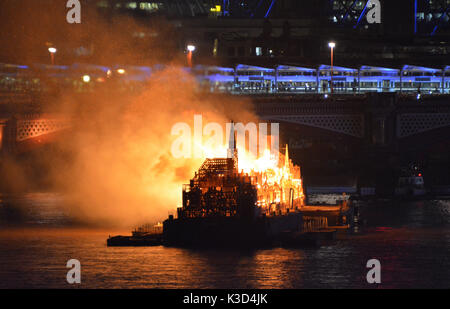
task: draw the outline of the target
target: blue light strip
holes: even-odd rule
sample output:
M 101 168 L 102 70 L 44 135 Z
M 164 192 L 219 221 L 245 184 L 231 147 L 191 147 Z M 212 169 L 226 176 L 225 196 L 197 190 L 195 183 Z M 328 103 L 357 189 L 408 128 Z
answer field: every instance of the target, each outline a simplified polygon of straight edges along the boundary
M 333 70 L 336 71 L 354 72 L 355 72 L 359 71 L 356 69 L 341 67 L 337 66 L 333 66 Z M 319 68 L 320 72 L 321 71 L 331 70 L 331 66 L 329 65 L 321 65 Z
M 266 13 L 265 17 L 263 18 L 267 18 L 270 13 L 271 10 L 276 1 L 277 0 L 272 0 L 271 4 L 267 12 Z
M 216 68 L 220 71 L 227 72 L 234 72 L 234 69 L 230 68 L 222 67 L 218 67 Z
M 392 73 L 397 73 L 400 71 L 397 69 L 389 68 L 379 67 L 365 66 L 361 66 L 360 69 L 360 71 L 378 71 Z
M 225 16 L 228 12 L 227 10 L 226 12 L 227 3 L 228 5 L 228 0 L 223 0 L 222 15 L 223 16 Z
M 403 67 L 403 71 L 412 71 L 414 70 L 428 72 L 435 73 L 440 72 L 442 71 L 438 69 L 423 67 L 410 65 L 406 65 Z
M 24 69 L 28 69 L 29 67 L 25 65 L 16 65 L 18 66 L 14 65 L 12 65 L 18 67 L 16 68 Z
M 66 70 L 70 67 L 63 65 L 57 65 L 41 64 L 34 64 L 34 66 L 40 69 L 57 69 Z
M 193 68 L 196 70 L 215 70 L 225 72 L 234 72 L 234 69 L 232 68 L 227 67 L 213 66 L 201 65 L 197 65 Z
M 419 86 L 422 90 L 429 89 L 430 93 L 440 89 L 440 93 L 449 93 L 450 76 L 444 76 L 450 72 L 450 65 L 441 66 L 441 69 L 430 68 L 412 65 L 404 65 L 400 72 L 396 69 L 363 65 L 359 70 L 351 68 L 335 67 L 337 75 L 333 78 L 336 82 L 356 83 L 361 92 L 374 91 L 382 92 L 387 91 L 393 92 L 398 91 L 416 91 Z M 236 81 L 243 82 L 245 87 L 246 83 L 256 84 L 256 87 L 276 86 L 271 90 L 276 92 L 278 83 L 286 83 L 281 86 L 290 88 L 294 92 L 305 86 L 294 83 L 308 83 L 307 87 L 312 86 L 317 90 L 320 86 L 320 81 L 331 79 L 329 75 L 322 76 L 318 74 L 314 75 L 304 74 L 308 72 L 327 72 L 331 69 L 329 65 L 322 65 L 317 69 L 283 65 L 279 65 L 276 69 L 240 64 L 235 69 L 231 68 L 215 66 L 196 65 L 194 69 L 181 68 L 186 72 L 194 75 L 196 80 L 202 83 L 206 82 L 221 86 L 229 87 Z M 80 69 L 86 69 L 86 73 L 97 74 L 99 69 L 104 71 L 107 67 L 89 64 L 75 64 L 68 66 L 41 64 L 33 64 L 33 68 L 52 78 L 79 78 Z M 146 66 L 119 66 L 131 71 L 120 80 L 139 82 L 144 82 L 151 77 L 152 68 Z M 13 67 L 26 69 L 26 66 L 7 64 L 0 64 L 0 69 Z M 413 76 L 404 76 L 402 72 L 411 73 L 418 73 Z M 355 84 L 342 84 L 349 90 Z M 344 72 L 358 72 L 358 77 Z M 389 82 L 389 86 L 384 87 L 382 82 Z M 195 69 L 203 69 L 211 71 L 195 71 Z M 365 76 L 360 73 L 372 73 Z M 242 75 L 246 70 L 248 75 Z M 113 68 L 119 68 L 116 64 Z M 20 74 L 19 70 L 14 74 Z M 376 83 L 371 85 L 366 83 Z M 400 82 L 400 85 L 394 84 Z
M 434 36 L 439 27 L 437 26 L 439 25 L 436 25 L 430 35 L 433 36 Z
M 450 6 L 448 6 L 446 10 L 443 12 L 442 12 L 440 17 L 438 21 L 436 26 L 434 28 L 431 34 L 431 36 L 434 36 L 439 27 L 440 24 L 443 19 L 447 14 L 448 10 L 449 12 Z
M 269 72 L 273 72 L 275 70 L 273 69 L 267 68 L 255 66 L 240 64 L 238 66 L 237 64 L 236 70 L 257 70 Z
M 278 71 L 282 71 L 307 72 L 314 72 L 317 70 L 310 68 L 301 67 L 291 66 L 279 65 L 277 68 Z
M 370 0 L 367 0 L 365 6 L 358 19 L 357 24 L 353 27 L 356 29 L 359 25 L 361 20 L 365 14 L 367 9 L 368 4 Z
M 418 19 L 417 15 L 418 1 L 419 0 L 415 0 L 415 5 L 414 16 L 415 20 L 414 31 L 415 35 L 417 32 L 417 17 Z

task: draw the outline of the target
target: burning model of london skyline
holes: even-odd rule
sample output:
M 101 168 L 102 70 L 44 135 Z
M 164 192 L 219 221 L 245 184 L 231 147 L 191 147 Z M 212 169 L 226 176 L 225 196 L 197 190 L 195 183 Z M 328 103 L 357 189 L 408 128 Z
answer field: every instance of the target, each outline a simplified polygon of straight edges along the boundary
M 208 157 L 204 162 L 189 184 L 183 187 L 183 208 L 189 208 L 193 205 L 187 205 L 185 195 L 189 195 L 191 200 L 198 200 L 191 193 L 192 188 L 200 188 L 198 193 L 202 195 L 214 196 L 215 200 L 231 200 L 228 196 L 236 191 L 235 183 L 240 183 L 256 189 L 256 206 L 259 211 L 268 214 L 282 212 L 288 212 L 302 207 L 304 203 L 304 195 L 300 167 L 295 165 L 289 158 L 288 145 L 286 145 L 284 155 L 267 148 L 257 154 L 253 153 L 240 145 L 243 151 L 239 152 L 236 143 L 235 123 L 231 123 L 229 130 L 228 147 L 226 151 L 227 156 Z M 221 215 L 229 216 L 233 214 L 233 208 L 226 202 L 221 205 L 217 205 L 218 212 L 225 212 Z M 203 147 L 204 153 L 218 153 L 217 149 Z M 208 201 L 197 201 L 199 205 L 208 204 Z M 251 189 L 247 195 L 252 196 Z M 223 149 L 219 153 L 224 153 Z M 275 137 L 270 136 L 271 140 Z

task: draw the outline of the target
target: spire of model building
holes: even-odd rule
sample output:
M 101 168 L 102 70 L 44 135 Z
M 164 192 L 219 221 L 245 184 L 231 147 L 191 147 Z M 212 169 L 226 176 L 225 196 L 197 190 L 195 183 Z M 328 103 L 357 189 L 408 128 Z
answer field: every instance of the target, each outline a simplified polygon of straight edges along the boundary
M 286 144 L 285 159 L 285 167 L 287 170 L 290 166 L 289 161 L 288 144 Z
M 238 151 L 236 145 L 236 133 L 234 127 L 234 123 L 235 122 L 231 121 L 230 131 L 229 138 L 229 145 L 227 151 L 227 158 L 232 159 L 233 159 L 234 163 L 234 167 L 237 171 L 238 167 Z

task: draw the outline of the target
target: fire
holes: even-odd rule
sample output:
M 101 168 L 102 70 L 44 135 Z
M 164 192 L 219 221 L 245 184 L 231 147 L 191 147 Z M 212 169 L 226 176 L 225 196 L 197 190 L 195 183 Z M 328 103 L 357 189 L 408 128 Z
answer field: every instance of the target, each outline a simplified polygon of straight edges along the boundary
M 184 186 L 183 193 L 183 208 L 186 212 L 185 215 L 190 216 L 197 213 L 204 205 L 210 205 L 211 209 L 206 212 L 215 213 L 235 213 L 234 205 L 239 205 L 238 200 L 242 194 L 249 199 L 253 199 L 257 210 L 268 215 L 284 213 L 297 210 L 303 207 L 305 198 L 301 176 L 300 167 L 293 164 L 290 159 L 287 144 L 284 154 L 276 152 L 272 141 L 278 140 L 276 136 L 266 135 L 270 140 L 263 149 L 258 150 L 249 146 L 248 151 L 244 140 L 237 141 L 237 131 L 232 121 L 226 146 L 216 140 L 212 142 L 202 143 L 202 138 L 194 139 L 194 146 L 197 150 L 201 150 L 206 159 L 189 184 Z M 265 140 L 260 140 L 257 144 L 258 148 Z
M 258 196 L 258 206 L 270 212 L 291 210 L 302 207 L 304 203 L 304 195 L 300 170 L 300 166 L 295 166 L 289 158 L 288 151 L 288 147 L 286 144 L 286 150 L 285 155 L 279 154 L 278 159 L 271 154 L 269 150 L 264 151 L 262 156 L 253 161 L 244 160 L 243 164 L 238 167 L 246 172 L 250 168 L 250 175 L 255 175 L 257 180 Z
M 286 146 L 284 155 L 280 153 L 277 155 L 272 154 L 270 150 L 266 149 L 260 156 L 256 156 L 248 151 L 238 149 L 238 173 L 250 176 L 258 191 L 257 206 L 265 213 L 284 212 L 301 208 L 304 204 L 305 195 L 304 197 L 303 185 L 301 177 L 300 167 L 293 164 L 293 162 L 289 159 L 288 146 Z M 218 157 L 225 158 L 226 147 L 213 148 L 203 146 L 204 152 L 208 158 Z

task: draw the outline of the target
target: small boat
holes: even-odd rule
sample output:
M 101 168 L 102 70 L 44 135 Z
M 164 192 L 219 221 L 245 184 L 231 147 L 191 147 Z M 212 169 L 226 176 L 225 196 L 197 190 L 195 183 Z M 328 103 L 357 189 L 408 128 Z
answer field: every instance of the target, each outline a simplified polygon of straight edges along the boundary
M 159 246 L 163 244 L 162 234 L 148 234 L 144 235 L 136 236 L 137 235 L 129 236 L 115 236 L 107 238 L 107 247 L 120 247 L 129 246 L 133 247 L 144 246 Z
M 404 169 L 398 179 L 397 185 L 395 189 L 395 196 L 411 196 L 413 197 L 426 195 L 427 192 L 425 188 L 423 176 L 422 172 L 418 168 L 417 166 L 413 166 L 409 169 Z
M 162 223 L 157 223 L 156 225 L 148 224 L 141 226 L 137 228 L 133 231 L 131 236 L 115 236 L 107 238 L 107 246 L 111 247 L 136 246 L 159 246 L 163 244 Z

